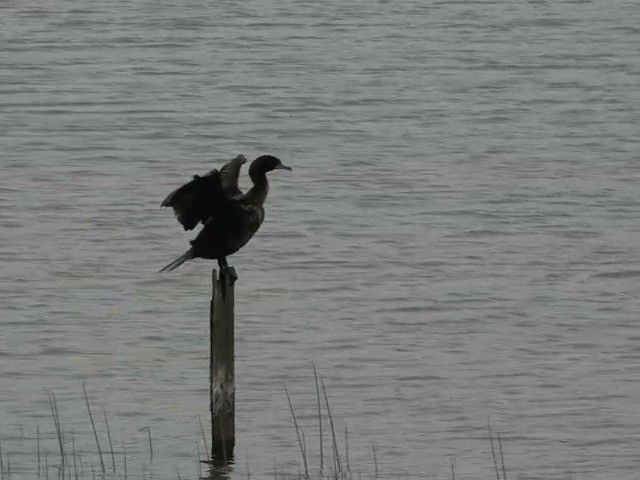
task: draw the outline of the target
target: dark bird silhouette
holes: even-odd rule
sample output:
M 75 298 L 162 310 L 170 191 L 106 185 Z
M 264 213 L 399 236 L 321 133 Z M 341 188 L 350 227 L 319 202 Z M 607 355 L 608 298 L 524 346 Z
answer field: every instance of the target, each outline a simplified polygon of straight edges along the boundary
M 252 188 L 244 195 L 238 188 L 238 177 L 241 166 L 247 160 L 240 154 L 219 170 L 215 169 L 201 177 L 196 175 L 193 180 L 174 191 L 160 205 L 173 207 L 178 220 L 186 230 L 192 230 L 200 221 L 205 225 L 195 239 L 191 241 L 191 248 L 160 271 L 172 271 L 187 261 L 195 258 L 216 259 L 221 269 L 228 269 L 226 257 L 236 252 L 249 241 L 259 228 L 264 218 L 264 204 L 269 188 L 266 173 L 277 169 L 292 170 L 275 157 L 270 155 L 261 155 L 253 161 L 248 172 L 253 184 Z

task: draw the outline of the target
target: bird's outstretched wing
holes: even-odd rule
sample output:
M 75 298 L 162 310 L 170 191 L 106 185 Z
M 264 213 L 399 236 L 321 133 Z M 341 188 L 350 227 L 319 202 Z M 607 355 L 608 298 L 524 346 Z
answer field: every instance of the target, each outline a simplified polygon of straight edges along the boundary
M 183 226 L 185 230 L 193 230 L 199 222 L 206 223 L 212 216 L 221 211 L 221 206 L 226 205 L 231 198 L 237 198 L 243 196 L 238 187 L 238 180 L 240 169 L 247 160 L 244 155 L 239 154 L 222 167 L 219 171 L 215 169 L 203 176 L 195 175 L 191 181 L 169 194 L 160 206 L 172 207 L 178 220 Z
M 221 172 L 215 169 L 204 176 L 195 175 L 192 180 L 169 194 L 161 204 L 164 207 L 172 207 L 178 220 L 183 226 L 185 230 L 192 230 L 200 222 L 204 223 L 222 209 L 228 203 L 229 198 L 221 182 Z
M 241 154 L 239 154 L 222 167 L 220 171 L 222 186 L 229 197 L 235 197 L 242 194 L 238 186 L 238 180 L 241 167 L 247 160 L 245 156 Z

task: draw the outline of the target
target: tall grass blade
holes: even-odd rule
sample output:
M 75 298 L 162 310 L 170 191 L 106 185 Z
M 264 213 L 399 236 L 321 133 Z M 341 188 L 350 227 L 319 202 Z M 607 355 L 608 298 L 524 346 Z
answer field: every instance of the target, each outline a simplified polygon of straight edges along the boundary
M 201 456 L 201 452 L 200 451 L 198 442 L 196 442 L 197 456 L 198 461 L 197 462 L 197 476 L 199 479 L 202 478 Z
M 124 480 L 127 480 L 127 455 L 126 444 L 123 438 L 123 460 L 124 476 Z
M 198 415 L 198 419 L 203 440 L 207 457 L 207 461 L 210 461 L 210 454 L 209 449 L 204 430 L 200 415 Z
M 149 447 L 149 451 L 150 457 L 149 462 L 152 463 L 153 459 L 153 450 L 152 439 L 149 425 L 138 430 L 139 431 L 147 431 L 148 437 Z
M 331 412 L 325 385 L 321 376 L 320 381 L 325 401 L 325 405 L 327 410 L 327 414 L 329 418 L 333 442 L 334 466 L 336 476 L 342 471 L 339 453 L 336 438 L 334 425 L 333 418 Z
M 62 431 L 60 424 L 60 422 L 55 395 L 52 393 L 50 393 L 50 405 L 52 412 L 52 416 L 53 418 L 60 451 L 61 462 L 61 466 L 60 470 L 62 479 L 64 479 L 64 466 L 65 462 L 64 447 L 64 443 Z
M 495 449 L 494 445 L 492 432 L 490 424 L 490 422 L 488 419 L 488 427 L 489 437 L 491 445 L 492 454 L 496 476 L 497 480 L 500 480 L 500 475 L 497 462 Z
M 289 395 L 286 386 L 284 386 L 284 390 L 286 395 L 289 406 L 293 421 L 299 448 L 301 453 L 304 468 L 305 472 L 305 479 L 309 479 L 308 467 L 307 462 L 306 452 L 301 438 L 299 428 L 292 403 Z
M 375 474 L 374 478 L 378 478 L 378 473 L 379 475 L 378 468 L 378 464 L 377 459 L 376 448 L 375 443 L 372 447 L 374 462 L 374 474 Z
M 0 442 L 0 480 L 5 480 L 5 472 L 2 453 L 2 449 L 1 440 Z
M 499 450 L 501 459 L 501 463 L 503 478 L 503 480 L 507 480 L 506 474 L 505 461 L 504 463 L 503 448 L 502 441 L 499 433 L 497 434 L 498 440 Z
M 116 471 L 116 464 L 115 457 L 112 440 L 106 411 L 103 411 L 104 418 L 106 427 L 109 445 L 110 449 L 110 453 L 112 462 L 112 472 L 115 473 Z
M 85 400 L 88 412 L 89 417 L 98 451 L 101 469 L 103 476 L 107 473 L 105 468 L 103 456 L 100 445 L 96 429 L 94 420 L 92 414 L 88 397 L 85 385 L 83 381 L 82 386 Z
M 348 432 L 348 427 L 345 423 L 345 445 L 346 465 L 346 470 L 349 475 L 351 475 L 350 462 L 349 457 L 349 453 Z
M 249 457 L 248 450 L 246 450 L 246 456 L 245 454 L 246 464 L 247 476 L 247 480 L 249 480 L 251 479 L 251 475 L 249 461 Z
M 77 480 L 79 479 L 79 474 L 77 466 L 77 458 L 75 442 L 75 438 L 73 434 L 72 435 L 72 447 L 73 463 L 74 475 L 74 479 Z M 69 476 L 71 476 L 70 473 L 69 471 Z
M 40 435 L 39 426 L 38 424 L 36 428 L 37 446 L 37 479 L 39 480 L 41 475 L 41 463 L 40 442 Z
M 322 477 L 324 468 L 323 441 L 322 416 L 320 394 L 318 378 L 317 371 L 314 363 L 313 366 L 314 376 L 316 391 L 316 395 L 318 414 L 319 441 L 320 465 L 320 477 Z
M 300 429 L 300 433 L 301 433 L 303 449 L 304 453 L 304 457 L 307 458 L 307 449 L 306 438 L 304 430 L 301 427 Z

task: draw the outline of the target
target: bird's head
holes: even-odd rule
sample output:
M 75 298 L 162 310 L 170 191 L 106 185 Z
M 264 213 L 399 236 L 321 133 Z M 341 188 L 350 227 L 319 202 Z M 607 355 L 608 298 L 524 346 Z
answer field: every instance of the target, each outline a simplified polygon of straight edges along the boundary
M 263 155 L 256 158 L 252 163 L 249 170 L 249 174 L 252 179 L 256 178 L 269 172 L 275 170 L 285 170 L 292 171 L 291 167 L 285 166 L 277 157 L 270 155 Z

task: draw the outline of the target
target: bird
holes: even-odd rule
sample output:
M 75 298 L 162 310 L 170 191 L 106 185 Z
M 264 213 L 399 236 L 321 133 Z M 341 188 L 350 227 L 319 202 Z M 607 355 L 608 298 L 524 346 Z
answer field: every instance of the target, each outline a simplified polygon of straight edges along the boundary
M 204 176 L 194 176 L 193 180 L 170 193 L 160 205 L 164 207 L 172 207 L 178 220 L 186 230 L 192 230 L 201 221 L 204 225 L 194 240 L 190 242 L 191 247 L 183 254 L 160 270 L 162 272 L 174 270 L 187 261 L 197 258 L 216 259 L 221 270 L 230 270 L 226 257 L 236 252 L 250 240 L 260 227 L 264 219 L 264 203 L 268 194 L 269 186 L 266 174 L 274 170 L 285 170 L 292 171 L 291 167 L 285 166 L 277 157 L 270 155 L 261 155 L 252 162 L 249 169 L 249 175 L 254 185 L 246 193 L 242 193 L 237 186 L 240 168 L 247 159 L 240 155 L 229 162 L 219 170 L 214 169 Z

